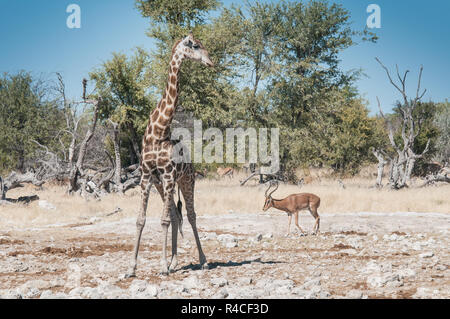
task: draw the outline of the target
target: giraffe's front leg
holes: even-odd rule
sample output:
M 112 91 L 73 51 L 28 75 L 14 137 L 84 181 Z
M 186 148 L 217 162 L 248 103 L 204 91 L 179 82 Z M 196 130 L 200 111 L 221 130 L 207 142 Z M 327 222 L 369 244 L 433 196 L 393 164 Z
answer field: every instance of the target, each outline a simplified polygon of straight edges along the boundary
M 177 231 L 179 226 L 178 223 L 178 219 L 173 217 L 172 215 L 177 213 L 173 210 L 176 209 L 175 204 L 172 200 L 172 204 L 170 210 L 170 218 L 172 225 L 172 256 L 171 261 L 169 265 L 169 271 L 173 271 L 176 267 L 178 263 L 177 258 L 177 235 L 178 235 Z M 162 185 L 160 184 L 156 184 L 155 186 L 160 195 L 163 202 L 164 203 L 165 202 L 164 198 L 164 189 Z
M 136 235 L 134 250 L 134 256 L 131 268 L 125 276 L 126 278 L 135 277 L 136 275 L 137 263 L 140 241 L 143 229 L 145 225 L 146 219 L 146 212 L 148 203 L 149 193 L 152 183 L 149 182 L 149 175 L 143 175 L 141 182 L 141 205 L 138 217 L 136 223 L 137 230 Z
M 168 182 L 163 183 L 164 191 L 164 206 L 163 211 L 161 217 L 161 224 L 163 232 L 163 245 L 162 249 L 161 270 L 161 274 L 165 275 L 169 275 L 169 269 L 167 259 L 167 247 L 168 229 L 171 222 L 176 222 L 176 217 L 172 221 L 171 207 L 171 203 L 173 200 L 174 183 Z M 176 256 L 176 240 L 175 242 L 175 246 L 172 240 L 172 251 L 175 251 Z M 177 229 L 177 224 L 172 227 Z

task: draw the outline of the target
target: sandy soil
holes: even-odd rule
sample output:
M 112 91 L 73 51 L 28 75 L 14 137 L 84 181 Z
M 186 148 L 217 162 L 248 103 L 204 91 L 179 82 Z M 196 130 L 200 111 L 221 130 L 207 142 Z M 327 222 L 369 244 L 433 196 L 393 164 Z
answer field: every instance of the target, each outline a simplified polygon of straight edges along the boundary
M 148 218 L 142 241 L 136 278 L 123 278 L 131 262 L 135 230 L 135 217 L 101 217 L 70 224 L 56 224 L 33 228 L 21 228 L 16 225 L 0 229 L 0 298 L 450 298 L 450 253 L 449 238 L 450 214 L 438 213 L 321 213 L 321 234 L 302 236 L 291 227 L 292 234 L 286 238 L 287 216 L 276 211 L 263 214 L 246 214 L 232 213 L 216 216 L 199 216 L 197 222 L 210 270 L 200 270 L 197 264 L 198 258 L 190 226 L 185 217 L 183 227 L 186 238 L 179 240 L 179 260 L 177 270 L 168 276 L 159 275 L 162 237 L 158 218 Z M 313 228 L 313 218 L 305 212 L 300 215 L 300 224 L 307 232 Z

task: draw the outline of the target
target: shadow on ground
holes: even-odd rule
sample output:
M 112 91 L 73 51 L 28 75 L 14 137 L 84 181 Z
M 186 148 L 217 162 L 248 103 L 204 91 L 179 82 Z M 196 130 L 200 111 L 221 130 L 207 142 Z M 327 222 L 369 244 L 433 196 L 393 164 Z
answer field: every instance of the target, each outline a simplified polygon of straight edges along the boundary
M 246 260 L 239 262 L 230 261 L 226 262 L 212 262 L 208 263 L 208 269 L 212 270 L 213 269 L 220 267 L 239 267 L 245 265 L 254 263 L 265 264 L 284 264 L 287 262 L 275 261 L 263 261 L 262 262 L 260 258 L 253 260 Z M 193 270 L 201 270 L 201 265 L 199 264 L 190 264 L 188 265 L 183 267 L 176 271 Z

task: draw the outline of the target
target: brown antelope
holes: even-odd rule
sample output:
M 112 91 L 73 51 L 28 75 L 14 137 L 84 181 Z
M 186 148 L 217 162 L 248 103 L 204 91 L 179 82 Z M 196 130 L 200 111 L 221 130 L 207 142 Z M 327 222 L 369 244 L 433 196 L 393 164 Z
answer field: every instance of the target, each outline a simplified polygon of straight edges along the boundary
M 320 205 L 320 198 L 313 194 L 307 193 L 293 194 L 281 200 L 273 199 L 271 195 L 278 189 L 279 184 L 276 182 L 276 188 L 268 194 L 268 190 L 269 191 L 273 184 L 271 182 L 269 186 L 265 193 L 265 203 L 262 211 L 266 211 L 272 207 L 287 212 L 289 217 L 287 237 L 290 233 L 290 229 L 292 214 L 295 214 L 295 223 L 298 229 L 303 233 L 304 233 L 298 223 L 298 212 L 307 208 L 315 219 L 315 224 L 313 228 L 313 234 L 315 235 L 319 232 L 320 220 L 317 210 Z
M 231 179 L 232 178 L 234 173 L 234 169 L 230 167 L 221 168 L 220 166 L 217 170 L 217 175 L 218 173 L 219 177 L 223 177 L 227 176 Z
M 195 178 L 198 179 L 202 179 L 206 178 L 208 174 L 208 170 L 206 168 L 202 170 L 196 170 L 195 173 Z

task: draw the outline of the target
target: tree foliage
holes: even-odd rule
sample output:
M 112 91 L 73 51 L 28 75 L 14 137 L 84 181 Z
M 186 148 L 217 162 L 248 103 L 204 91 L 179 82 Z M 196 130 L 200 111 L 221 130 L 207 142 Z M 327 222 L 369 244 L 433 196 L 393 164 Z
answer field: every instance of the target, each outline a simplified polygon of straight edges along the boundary
M 5 74 L 0 78 L 0 171 L 4 170 L 15 169 L 20 171 L 24 171 L 27 161 L 32 160 L 34 153 L 38 146 L 37 142 L 44 145 L 49 145 L 54 143 L 54 138 L 55 134 L 61 126 L 62 122 L 62 113 L 48 96 L 49 86 L 43 81 L 33 81 L 32 76 L 28 73 L 22 72 L 13 75 Z

